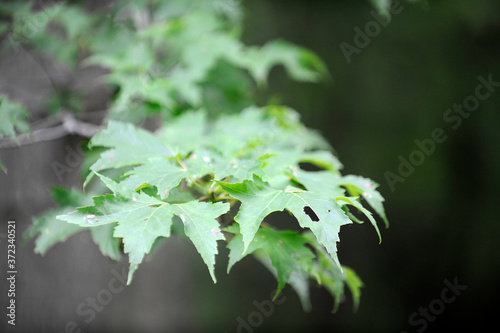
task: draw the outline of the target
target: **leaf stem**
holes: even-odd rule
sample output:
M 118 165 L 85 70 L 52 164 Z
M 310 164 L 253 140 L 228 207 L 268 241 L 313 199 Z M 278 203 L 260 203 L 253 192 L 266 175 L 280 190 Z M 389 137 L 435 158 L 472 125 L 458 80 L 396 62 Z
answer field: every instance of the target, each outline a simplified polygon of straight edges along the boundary
M 195 177 L 189 177 L 189 178 L 193 184 L 200 188 L 202 190 L 208 195 L 206 196 L 210 196 L 212 192 L 199 182 L 198 183 L 198 179 L 194 176 Z
M 201 189 L 202 189 L 209 197 L 212 191 L 208 189 L 202 184 L 199 182 L 196 176 L 191 176 L 193 177 L 189 177 L 192 183 Z M 185 170 L 188 170 L 188 168 L 186 164 L 177 156 L 175 159 L 180 166 Z

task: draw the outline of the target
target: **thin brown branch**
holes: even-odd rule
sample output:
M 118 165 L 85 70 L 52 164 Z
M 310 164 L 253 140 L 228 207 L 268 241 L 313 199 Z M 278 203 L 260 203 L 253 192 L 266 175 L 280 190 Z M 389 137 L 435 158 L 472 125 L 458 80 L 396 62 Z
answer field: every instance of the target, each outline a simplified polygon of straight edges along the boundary
M 54 140 L 69 135 L 78 135 L 82 137 L 89 138 L 93 136 L 97 131 L 101 129 L 101 126 L 94 124 L 81 121 L 76 118 L 72 113 L 66 111 L 61 113 L 56 117 L 52 118 L 45 123 L 45 125 L 57 123 L 59 125 L 35 129 L 30 133 L 26 134 L 22 134 L 17 137 L 17 141 L 11 138 L 6 138 L 0 139 L 0 149 L 15 147 L 46 141 Z M 36 127 L 40 127 L 40 123 L 38 123 Z

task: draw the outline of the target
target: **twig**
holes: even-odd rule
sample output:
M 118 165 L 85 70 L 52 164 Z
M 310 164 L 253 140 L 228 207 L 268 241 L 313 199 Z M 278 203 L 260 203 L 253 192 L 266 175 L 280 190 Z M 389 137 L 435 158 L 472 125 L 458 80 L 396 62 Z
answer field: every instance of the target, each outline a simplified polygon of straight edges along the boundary
M 59 118 L 60 125 L 32 130 L 31 134 L 22 134 L 17 137 L 17 141 L 11 138 L 6 138 L 0 139 L 0 149 L 14 147 L 31 144 L 39 142 L 54 140 L 69 135 L 77 135 L 88 138 L 92 137 L 97 131 L 101 129 L 101 126 L 81 121 L 75 118 L 75 117 L 72 113 L 65 111 L 67 112 L 61 112 L 58 117 L 55 117 L 46 123 L 53 123 L 55 119 Z

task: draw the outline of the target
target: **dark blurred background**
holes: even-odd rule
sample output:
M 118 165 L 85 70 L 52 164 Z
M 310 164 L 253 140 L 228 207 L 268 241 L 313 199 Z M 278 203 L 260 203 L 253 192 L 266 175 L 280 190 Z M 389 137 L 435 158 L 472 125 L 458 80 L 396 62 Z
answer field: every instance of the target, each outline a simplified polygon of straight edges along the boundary
M 500 278 L 500 249 L 497 245 L 500 234 L 498 215 L 500 179 L 497 172 L 500 161 L 500 84 L 491 86 L 490 96 L 480 101 L 477 109 L 464 117 L 449 119 L 448 109 L 472 100 L 481 77 L 500 83 L 500 1 L 486 0 L 446 0 L 423 3 L 403 2 L 389 24 L 370 34 L 362 47 L 356 47 L 356 35 L 375 19 L 368 1 L 345 1 L 254 0 L 243 2 L 246 14 L 244 40 L 247 44 L 261 44 L 271 39 L 281 38 L 313 50 L 325 61 L 331 74 L 330 81 L 318 84 L 295 83 L 288 79 L 282 68 L 273 69 L 268 91 L 259 93 L 259 101 L 280 101 L 298 110 L 306 126 L 319 129 L 333 145 L 345 167 L 344 174 L 364 175 L 379 183 L 390 225 L 382 234 L 382 244 L 369 224 L 353 225 L 342 230 L 339 257 L 342 263 L 353 268 L 364 282 L 359 310 L 353 314 L 351 294 L 347 296 L 336 314 L 330 313 L 334 302 L 323 288 L 312 286 L 312 312 L 304 313 L 294 291 L 286 287 L 280 305 L 276 304 L 271 314 L 257 314 L 277 284 L 273 276 L 251 257 L 234 266 L 230 276 L 225 274 L 227 251 L 221 247 L 216 266 L 217 284 L 213 284 L 192 244 L 176 239 L 169 240 L 149 262 L 140 266 L 132 285 L 113 295 L 112 300 L 88 323 L 76 312 L 79 305 L 108 287 L 109 281 L 128 263 L 113 263 L 103 257 L 88 236 L 76 236 L 57 246 L 43 257 L 33 253 L 33 242 L 18 248 L 18 314 L 16 328 L 10 327 L 2 314 L 0 332 L 71 332 L 73 325 L 85 332 L 297 332 L 321 330 L 327 332 L 440 332 L 466 329 L 482 331 L 492 324 L 494 329 Z M 48 192 L 51 186 L 61 185 L 51 167 L 53 161 L 64 163 L 67 153 L 65 147 L 75 147 L 83 141 L 77 136 L 1 151 L 1 158 L 9 170 L 9 175 L 0 174 L 0 219 L 17 221 L 18 237 L 30 225 L 32 217 L 54 206 Z M 36 107 L 36 95 L 44 93 L 43 73 L 29 55 L 0 58 L 0 90 L 31 101 Z M 446 138 L 435 144 L 435 149 L 408 175 L 391 184 L 387 174 L 397 175 L 401 157 L 407 160 L 418 155 L 415 140 L 431 139 L 435 129 L 442 129 Z M 64 185 L 79 187 L 79 172 L 75 171 L 64 176 Z M 343 42 L 358 49 L 347 60 L 341 46 Z M 442 291 L 455 283 L 464 286 L 451 301 L 452 293 Z M 6 306 L 3 286 L 0 306 Z M 421 311 L 430 307 L 427 317 Z

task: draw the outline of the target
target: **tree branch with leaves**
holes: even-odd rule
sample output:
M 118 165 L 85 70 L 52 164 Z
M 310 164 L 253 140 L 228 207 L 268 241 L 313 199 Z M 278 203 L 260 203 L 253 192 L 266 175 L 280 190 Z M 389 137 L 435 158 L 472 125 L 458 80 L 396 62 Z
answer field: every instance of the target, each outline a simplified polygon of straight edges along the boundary
M 110 71 L 103 79 L 116 90 L 102 126 L 88 124 L 70 111 L 59 115 L 57 128 L 63 133 L 75 133 L 90 138 L 88 149 L 102 152 L 86 156 L 90 166 L 83 181 L 84 192 L 54 189 L 52 194 L 60 207 L 35 218 L 24 239 L 35 238 L 35 251 L 44 255 L 54 244 L 80 232 L 89 232 L 105 256 L 119 261 L 122 252 L 128 255 L 130 265 L 128 284 L 146 255 L 163 242 L 174 236 L 187 237 L 196 248 L 215 283 L 214 267 L 220 240 L 230 249 L 228 272 L 239 261 L 251 254 L 275 275 L 278 283 L 276 297 L 287 283 L 298 293 L 305 311 L 311 308 L 307 287 L 312 279 L 335 297 L 335 311 L 346 289 L 350 288 L 357 308 L 362 282 L 353 270 L 341 264 L 336 251 L 341 225 L 361 222 L 364 215 L 381 237 L 372 210 L 388 225 L 377 183 L 363 177 L 341 174 L 342 165 L 328 142 L 317 132 L 302 125 L 298 112 L 281 105 L 255 105 L 255 91 L 265 88 L 270 68 L 281 64 L 293 80 L 315 82 L 328 75 L 326 66 L 313 52 L 281 40 L 271 41 L 261 46 L 246 46 L 241 41 L 241 7 L 234 0 L 222 7 L 221 1 L 118 1 L 111 10 L 88 12 L 79 5 L 59 4 L 46 29 L 29 40 L 29 47 L 43 54 L 52 54 L 57 61 L 70 68 L 97 65 Z M 4 98 L 0 107 L 6 126 L 0 127 L 0 135 L 16 138 L 16 128 L 27 132 L 25 111 L 19 106 L 14 107 Z M 278 230 L 268 216 L 277 210 L 290 212 L 290 230 Z M 17 16 L 31 9 L 12 4 L 2 6 L 2 11 L 10 13 L 13 32 L 20 23 Z M 139 126 L 146 119 L 155 119 L 157 129 L 153 132 Z M 32 135 L 40 139 L 44 136 L 33 131 Z

